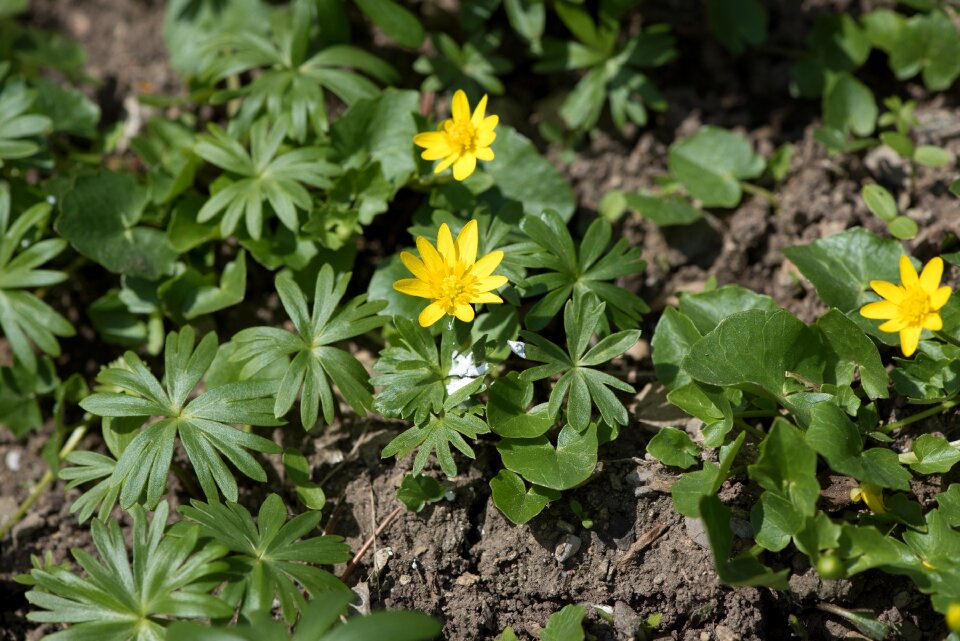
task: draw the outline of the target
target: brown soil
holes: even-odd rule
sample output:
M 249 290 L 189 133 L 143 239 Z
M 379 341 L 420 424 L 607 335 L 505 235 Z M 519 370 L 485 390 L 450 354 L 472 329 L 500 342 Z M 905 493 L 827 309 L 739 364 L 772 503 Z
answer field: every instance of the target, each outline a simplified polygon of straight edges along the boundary
M 944 638 L 941 620 L 909 582 L 873 572 L 840 582 L 821 581 L 800 554 L 768 555 L 766 563 L 793 569 L 790 592 L 728 588 L 717 581 L 701 526 L 674 513 L 668 491 L 674 472 L 643 458 L 645 444 L 654 429 L 647 403 L 635 402 L 633 420 L 615 446 L 601 450 L 602 463 L 590 481 L 569 494 L 581 503 L 594 523 L 585 529 L 563 498 L 527 526 L 512 526 L 493 505 L 487 481 L 497 470 L 497 450 L 482 441 L 476 462 L 458 461 L 463 474 L 454 481 L 453 499 L 426 507 L 421 514 L 403 513 L 381 536 L 352 577 L 372 608 L 416 608 L 444 620 L 444 640 L 492 639 L 507 625 L 534 639 L 549 614 L 570 602 L 590 605 L 589 630 L 596 639 L 631 639 L 640 622 L 653 613 L 664 615 L 656 638 L 690 640 L 777 640 L 791 638 L 787 617 L 796 616 L 812 639 L 860 638 L 849 623 L 815 608 L 822 602 L 870 611 L 908 641 Z M 670 106 L 646 131 L 593 137 L 565 168 L 585 215 L 593 213 L 607 190 L 651 187 L 656 176 L 666 173 L 667 144 L 707 123 L 746 133 L 764 156 L 786 141 L 797 145 L 789 176 L 774 190 L 780 208 L 750 196 L 733 212 L 715 211 L 695 226 L 661 229 L 635 216 L 625 221 L 622 233 L 643 248 L 650 267 L 642 279 L 632 284 L 655 310 L 644 322 L 644 338 L 648 341 L 660 311 L 680 291 L 698 289 L 711 275 L 722 283 L 737 283 L 773 297 L 778 303 L 809 322 L 824 310 L 815 293 L 783 256 L 782 249 L 858 225 L 881 231 L 858 197 L 860 185 L 873 180 L 906 195 L 922 232 L 909 246 L 924 261 L 955 226 L 960 204 L 945 188 L 955 176 L 951 169 L 922 169 L 912 194 L 902 163 L 880 151 L 834 159 L 811 139 L 820 106 L 787 98 L 787 61 L 760 56 L 747 67 L 724 54 L 704 32 L 701 2 L 653 2 L 648 21 L 671 21 L 686 48 L 694 37 L 704 41 L 674 68 L 698 69 L 695 74 L 664 74 L 661 81 Z M 34 0 L 28 19 L 38 26 L 60 29 L 84 42 L 91 75 L 102 81 L 101 102 L 118 110 L 132 92 L 176 90 L 176 80 L 164 61 L 161 3 L 139 0 Z M 411 460 L 382 461 L 378 454 L 400 425 L 373 419 L 335 425 L 315 438 L 290 427 L 282 438 L 307 453 L 329 497 L 325 530 L 345 536 L 357 550 L 396 505 L 395 491 Z M 59 562 L 69 558 L 69 547 L 90 547 L 88 529 L 78 526 L 66 510 L 77 495 L 58 486 L 44 494 L 7 541 L 0 542 L 0 641 L 36 640 L 53 629 L 26 623 L 23 590 L 11 577 L 29 569 L 29 556 L 49 550 Z M 18 442 L 3 431 L 0 435 L 0 515 L 22 500 L 46 469 L 39 457 L 43 434 Z M 877 2 L 773 2 L 772 40 L 784 46 L 802 46 L 804 30 L 818 12 L 873 7 Z M 906 90 L 918 101 L 924 139 L 960 154 L 960 122 L 951 96 L 930 98 L 919 86 L 909 85 Z M 625 363 L 640 390 L 650 378 L 649 347 L 644 342 Z M 749 533 L 742 486 L 736 478 L 723 488 L 721 497 L 735 508 L 736 524 Z M 555 555 L 575 536 L 580 549 L 561 562 Z M 247 488 L 243 500 L 255 506 L 269 488 Z M 292 506 L 297 501 L 287 488 L 273 488 Z M 19 456 L 19 469 L 9 469 L 10 455 Z M 97 448 L 97 436 L 84 445 Z

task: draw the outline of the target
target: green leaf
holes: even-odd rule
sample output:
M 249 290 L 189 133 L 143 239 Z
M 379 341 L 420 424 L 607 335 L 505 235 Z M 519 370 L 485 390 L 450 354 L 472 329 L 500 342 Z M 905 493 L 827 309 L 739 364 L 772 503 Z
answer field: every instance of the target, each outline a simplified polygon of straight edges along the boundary
M 658 431 L 648 444 L 646 449 L 647 453 L 666 465 L 687 469 L 696 463 L 699 459 L 699 450 L 686 432 L 670 427 L 664 427 Z
M 899 216 L 888 222 L 887 227 L 890 234 L 896 238 L 903 240 L 909 240 L 915 238 L 919 230 L 916 222 L 906 216 Z
M 539 153 L 531 141 L 511 127 L 502 124 L 498 126 L 496 142 L 492 146 L 496 156 L 495 160 L 486 164 L 483 170 L 493 178 L 496 187 L 504 197 L 521 203 L 526 214 L 537 215 L 548 209 L 556 211 L 564 221 L 569 221 L 575 208 L 575 199 L 570 186 L 560 172 Z
M 393 439 L 381 452 L 381 459 L 393 456 L 401 456 L 418 449 L 413 465 L 413 474 L 420 474 L 426 465 L 431 452 L 436 452 L 436 457 L 442 471 L 449 477 L 456 477 L 457 469 L 450 447 L 452 445 L 463 454 L 471 459 L 475 457 L 475 453 L 464 437 L 475 440 L 478 435 L 489 432 L 489 428 L 483 420 L 471 414 L 456 414 L 448 412 L 441 416 L 431 416 L 425 425 L 415 425 Z
M 567 605 L 559 611 L 553 614 L 548 618 L 546 626 L 542 629 L 540 637 L 541 641 L 584 641 L 585 635 L 582 626 L 582 621 L 586 614 L 586 609 L 578 605 Z
M 863 451 L 864 441 L 857 427 L 840 408 L 831 403 L 820 403 L 812 408 L 810 423 L 806 433 L 806 440 L 829 464 L 831 469 L 838 473 L 851 476 L 862 482 L 899 490 L 909 491 L 910 473 L 899 463 L 896 453 L 884 448 L 874 448 Z
M 554 418 L 550 415 L 546 404 L 541 404 L 531 408 L 529 406 L 533 398 L 533 383 L 520 380 L 518 372 L 510 372 L 507 376 L 496 380 L 489 388 L 486 409 L 486 419 L 492 431 L 500 436 L 514 438 L 535 438 L 547 432 L 554 424 Z
M 881 132 L 879 136 L 882 143 L 890 147 L 897 153 L 904 158 L 909 159 L 913 158 L 916 148 L 912 140 L 905 134 L 895 131 Z M 875 214 L 882 218 L 886 219 L 869 205 L 868 201 L 868 205 Z
M 878 115 L 878 107 L 870 89 L 856 78 L 848 73 L 841 73 L 836 75 L 828 74 L 826 87 L 823 98 L 824 122 L 827 126 L 845 133 L 852 133 L 859 136 L 868 136 L 873 133 Z
M 241 303 L 245 295 L 247 274 L 245 252 L 241 250 L 234 261 L 228 263 L 224 266 L 218 285 L 213 274 L 204 275 L 192 268 L 187 268 L 178 275 L 162 284 L 158 289 L 158 293 L 167 311 L 179 324 Z
M 296 620 L 297 614 L 305 609 L 304 591 L 315 598 L 330 592 L 345 592 L 349 589 L 329 572 L 318 567 L 347 561 L 350 557 L 349 549 L 341 537 L 327 535 L 304 538 L 315 529 L 320 519 L 320 512 L 308 512 L 287 520 L 287 509 L 278 495 L 270 493 L 261 505 L 256 523 L 246 509 L 234 502 L 221 503 L 217 502 L 205 503 L 192 499 L 190 506 L 181 506 L 178 510 L 188 521 L 198 524 L 200 533 L 229 550 L 230 573 L 226 577 L 225 599 L 247 617 L 258 612 L 269 612 L 277 598 L 284 620 L 289 624 Z
M 387 181 L 396 187 L 404 185 L 417 170 L 412 139 L 419 129 L 413 115 L 419 111 L 419 95 L 415 92 L 388 88 L 374 98 L 356 101 L 331 127 L 332 150 L 343 168 L 360 168 L 372 163 L 379 163 L 380 169 Z
M 773 299 L 736 285 L 729 285 L 698 293 L 685 293 L 680 297 L 679 311 L 693 322 L 697 331 L 703 334 L 711 331 L 723 320 L 734 313 L 753 309 L 774 312 L 779 311 L 779 307 Z
M 326 503 L 326 496 L 321 487 L 312 481 L 310 472 L 311 467 L 305 456 L 295 448 L 285 448 L 282 460 L 287 479 L 295 486 L 298 499 L 307 509 L 319 511 L 323 509 Z
M 227 551 L 219 545 L 203 546 L 196 551 L 199 531 L 195 528 L 184 529 L 181 537 L 175 537 L 164 533 L 168 515 L 168 504 L 160 503 L 150 523 L 145 511 L 138 505 L 129 510 L 133 520 L 131 541 L 132 561 L 119 522 L 94 520 L 91 527 L 93 542 L 99 558 L 82 549 L 72 549 L 73 556 L 86 572 L 82 577 L 61 566 L 35 568 L 30 574 L 35 587 L 25 596 L 37 609 L 27 615 L 29 620 L 44 623 L 71 623 L 71 627 L 59 635 L 65 639 L 162 639 L 165 633 L 164 626 L 173 618 L 219 618 L 232 616 L 234 609 L 220 599 L 205 592 L 202 585 L 228 566 L 219 560 Z
M 420 512 L 427 504 L 440 501 L 446 496 L 448 488 L 432 477 L 416 475 L 407 473 L 404 477 L 396 495 L 398 500 L 405 505 L 410 512 Z
M 641 190 L 641 191 L 623 194 L 627 206 L 660 227 L 686 225 L 695 222 L 703 217 L 703 212 L 680 195 L 657 195 Z
M 31 81 L 36 93 L 35 109 L 50 119 L 52 130 L 95 139 L 97 134 L 96 127 L 99 122 L 101 113 L 99 106 L 79 91 L 38 76 Z
M 539 50 L 540 40 L 544 32 L 546 12 L 545 7 L 542 3 L 535 0 L 503 0 L 509 22 L 514 31 L 530 44 L 534 51 Z
M 756 462 L 748 466 L 749 477 L 763 488 L 788 500 L 801 517 L 813 516 L 820 491 L 820 487 L 816 477 L 817 460 L 815 451 L 805 440 L 803 432 L 785 420 L 775 419 L 768 435 L 760 444 L 760 454 Z
M 657 379 L 669 390 L 680 388 L 692 382 L 689 375 L 680 366 L 691 346 L 697 342 L 702 336 L 690 318 L 670 306 L 664 310 L 657 325 L 651 342 L 653 363 Z
M 946 474 L 960 459 L 960 451 L 950 446 L 947 440 L 939 436 L 928 434 L 923 434 L 913 442 L 913 452 L 919 461 L 910 465 L 913 470 L 920 474 Z
M 56 229 L 81 254 L 93 260 L 114 273 L 127 274 L 153 280 L 172 273 L 177 255 L 170 246 L 161 230 L 138 225 L 147 201 L 147 191 L 138 185 L 132 175 L 102 170 L 96 175 L 77 177 L 72 189 L 65 194 L 61 203 L 61 212 L 56 221 Z
M 166 5 L 163 34 L 172 67 L 184 76 L 197 76 L 210 64 L 216 53 L 208 50 L 206 45 L 220 33 L 262 33 L 268 25 L 266 5 L 260 0 L 242 0 L 232 1 L 227 5 L 214 2 L 197 2 L 193 0 L 172 0 Z
M 3 159 L 19 159 L 33 156 L 41 147 L 31 139 L 49 131 L 53 122 L 45 116 L 27 113 L 35 99 L 35 93 L 20 82 L 8 82 L 3 85 L 0 95 L 0 167 L 3 167 Z
M 881 186 L 876 184 L 870 184 L 863 187 L 861 191 L 861 196 L 870 211 L 875 215 L 885 221 L 892 221 L 898 214 L 898 209 L 895 200 L 888 190 Z
M 735 207 L 740 201 L 742 193 L 739 181 L 760 176 L 765 168 L 764 160 L 752 150 L 750 143 L 744 137 L 726 130 L 706 125 L 692 136 L 672 144 L 669 153 L 669 172 L 684 185 L 692 196 L 700 200 L 707 207 Z
M 864 304 L 872 300 L 868 294 L 870 280 L 899 281 L 898 265 L 900 256 L 904 253 L 901 244 L 893 240 L 883 238 L 861 228 L 854 228 L 804 245 L 785 248 L 784 253 L 814 286 L 824 303 L 845 313 L 856 311 Z
M 675 509 L 681 514 L 693 518 L 700 517 L 700 504 L 702 498 L 715 495 L 729 475 L 734 461 L 746 437 L 746 433 L 742 431 L 736 439 L 720 448 L 719 463 L 705 462 L 702 469 L 696 471 L 683 474 L 678 481 L 671 486 L 670 490 Z
M 591 475 L 596 465 L 598 444 L 596 423 L 591 423 L 585 430 L 579 431 L 570 425 L 566 425 L 559 433 L 555 448 L 546 436 L 529 439 L 502 439 L 496 446 L 503 460 L 504 467 L 518 474 L 531 483 L 555 490 L 565 490 L 579 485 Z
M 711 0 L 709 7 L 709 19 L 714 33 L 723 46 L 732 54 L 739 55 L 745 52 L 748 45 L 756 46 L 762 44 L 767 39 L 768 15 L 763 4 L 758 0 Z
M 859 369 L 860 381 L 869 399 L 888 398 L 889 377 L 875 345 L 856 324 L 834 308 L 819 318 L 816 323 L 826 344 L 836 357 L 827 365 L 834 370 L 834 377 L 830 382 L 839 385 L 849 385 L 854 381 L 854 368 Z
M 515 524 L 520 525 L 527 523 L 536 516 L 551 502 L 560 498 L 561 494 L 555 490 L 533 484 L 528 489 L 519 475 L 507 469 L 501 469 L 495 477 L 490 480 L 489 485 L 491 489 L 493 501 L 509 520 Z
M 354 0 L 361 10 L 390 38 L 399 44 L 412 49 L 416 49 L 421 45 L 424 38 L 424 29 L 417 17 L 407 9 L 392 0 Z
M 336 386 L 353 411 L 362 417 L 373 403 L 369 378 L 361 363 L 345 350 L 332 346 L 337 343 L 380 327 L 387 322 L 386 318 L 376 314 L 384 308 L 381 302 L 366 302 L 364 296 L 358 296 L 344 305 L 340 305 L 350 279 L 351 273 L 337 275 L 328 262 L 318 272 L 314 289 L 312 312 L 308 310 L 306 297 L 289 274 L 281 273 L 275 278 L 275 285 L 283 306 L 293 323 L 296 332 L 270 327 L 255 327 L 241 330 L 232 339 L 241 346 L 230 360 L 243 364 L 242 376 L 249 377 L 278 361 L 293 356 L 293 360 L 280 384 L 273 411 L 277 419 L 290 412 L 299 391 L 301 397 L 300 418 L 304 429 L 310 429 L 316 424 L 322 408 L 324 421 L 329 424 L 333 421 L 336 404 L 331 389 Z
M 786 311 L 770 312 L 759 310 L 751 310 L 731 315 L 692 346 L 681 366 L 695 380 L 712 385 L 732 386 L 765 392 L 795 410 L 788 397 L 795 389 L 795 381 L 787 376 L 788 372 L 815 381 L 821 380 L 825 359 L 823 347 L 816 333 Z
M 762 564 L 748 552 L 731 560 L 729 558 L 732 550 L 733 534 L 730 524 L 731 511 L 713 494 L 701 498 L 699 505 L 699 512 L 704 524 L 711 547 L 718 576 L 724 583 L 735 586 L 765 586 L 783 590 L 789 587 L 786 580 L 789 570 L 782 570 L 775 572 Z
M 37 373 L 38 363 L 33 350 L 33 344 L 49 356 L 59 356 L 61 352 L 56 337 L 74 336 L 75 331 L 70 322 L 31 292 L 22 290 L 53 285 L 65 280 L 68 276 L 62 272 L 38 268 L 59 254 L 66 245 L 61 239 L 48 239 L 33 243 L 31 237 L 35 230 L 45 228 L 50 212 L 50 206 L 45 203 L 34 205 L 11 221 L 11 202 L 9 186 L 0 181 L 0 335 L 5 337 L 13 354 L 15 364 L 20 364 L 30 373 Z M 8 397 L 7 402 L 20 403 Z M 11 394 L 16 398 L 22 398 L 21 394 Z M 19 385 L 23 391 L 29 386 Z
M 943 166 L 955 162 L 955 158 L 953 154 L 947 150 L 933 145 L 919 145 L 914 152 L 913 157 L 915 161 L 922 165 L 934 167 Z
M 221 491 L 230 501 L 237 498 L 237 482 L 223 462 L 225 456 L 243 475 L 265 482 L 267 474 L 247 450 L 276 453 L 281 449 L 267 439 L 232 428 L 229 424 L 278 425 L 269 409 L 277 383 L 256 382 L 231 384 L 211 388 L 189 401 L 188 397 L 201 380 L 215 357 L 217 346 L 216 335 L 210 332 L 194 350 L 194 330 L 188 326 L 179 333 L 171 332 L 167 337 L 165 355 L 165 374 L 162 385 L 134 352 L 127 352 L 120 364 L 101 371 L 97 381 L 112 391 L 95 393 L 83 399 L 80 405 L 87 411 L 105 417 L 155 417 L 161 419 L 146 426 L 130 442 L 119 458 L 111 479 L 112 485 L 121 486 L 120 503 L 125 509 L 137 502 L 150 506 L 156 505 L 164 493 L 176 441 L 178 436 L 206 496 L 215 501 Z
M 819 18 L 807 38 L 808 45 L 821 64 L 831 71 L 853 71 L 862 65 L 868 58 L 871 46 L 866 34 L 853 17 L 847 14 L 828 14 Z

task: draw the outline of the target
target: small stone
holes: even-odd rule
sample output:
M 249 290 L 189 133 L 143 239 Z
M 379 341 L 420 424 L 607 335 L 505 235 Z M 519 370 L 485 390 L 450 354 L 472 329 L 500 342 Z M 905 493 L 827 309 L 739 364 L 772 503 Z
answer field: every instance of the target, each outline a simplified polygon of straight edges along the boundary
M 393 549 L 389 547 L 385 547 L 377 550 L 374 555 L 374 573 L 379 576 L 386 569 L 390 559 L 394 554 Z
M 685 517 L 684 521 L 687 535 L 691 540 L 704 549 L 710 549 L 710 544 L 709 539 L 706 533 L 702 520 L 697 518 Z
M 402 574 L 398 579 L 399 585 L 404 586 L 409 585 L 412 581 L 412 577 L 406 574 Z
M 700 633 L 699 637 L 700 641 L 710 641 L 711 636 L 709 632 L 704 631 Z
M 479 581 L 479 577 L 476 575 L 469 572 L 466 572 L 456 577 L 454 581 L 457 585 L 466 587 L 474 585 Z
M 738 636 L 729 628 L 723 625 L 719 625 L 715 628 L 714 632 L 718 641 L 738 641 Z
M 614 603 L 613 612 L 613 620 L 615 628 L 622 638 L 629 639 L 634 639 L 641 622 L 640 616 L 624 602 L 618 601 Z
M 665 576 L 661 574 L 659 574 L 654 576 L 653 581 L 654 585 L 658 585 L 656 586 L 662 585 L 665 581 Z
M 557 562 L 562 563 L 574 556 L 579 550 L 581 546 L 581 539 L 574 535 L 568 534 L 556 545 L 554 555 Z
M 21 452 L 19 449 L 12 449 L 6 453 L 5 464 L 8 469 L 15 472 L 20 470 Z

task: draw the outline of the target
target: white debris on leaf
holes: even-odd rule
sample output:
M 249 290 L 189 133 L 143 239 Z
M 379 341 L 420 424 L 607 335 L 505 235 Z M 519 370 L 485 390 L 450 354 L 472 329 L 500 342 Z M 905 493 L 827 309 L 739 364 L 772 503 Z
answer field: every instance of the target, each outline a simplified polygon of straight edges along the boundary
M 521 358 L 526 358 L 525 351 L 526 346 L 524 342 L 520 341 L 512 341 L 508 340 L 507 343 L 513 353 Z
M 446 385 L 447 394 L 452 394 L 473 382 L 476 378 L 484 375 L 488 369 L 488 363 L 475 364 L 472 352 L 468 354 L 461 354 L 454 351 L 452 364 L 448 373 L 449 379 Z

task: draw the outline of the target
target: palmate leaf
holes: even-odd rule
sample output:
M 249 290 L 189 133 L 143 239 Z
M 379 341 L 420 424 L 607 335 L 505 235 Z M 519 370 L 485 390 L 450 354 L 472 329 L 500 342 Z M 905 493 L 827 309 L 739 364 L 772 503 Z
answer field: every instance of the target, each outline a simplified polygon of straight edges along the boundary
M 287 522 L 287 509 L 278 495 L 272 493 L 261 505 L 256 524 L 247 510 L 233 501 L 226 504 L 191 501 L 191 506 L 183 506 L 178 509 L 188 519 L 199 524 L 201 534 L 230 550 L 225 587 L 221 595 L 232 606 L 240 606 L 241 614 L 248 616 L 256 612 L 269 612 L 276 597 L 279 601 L 283 615 L 287 623 L 293 623 L 306 604 L 303 590 L 315 597 L 321 593 L 341 591 L 349 593 L 349 589 L 332 574 L 316 566 L 344 562 L 350 559 L 349 549 L 340 536 L 322 536 L 303 538 L 315 529 L 321 518 L 320 511 L 312 511 L 297 516 Z
M 526 215 L 520 223 L 521 229 L 544 250 L 520 257 L 526 267 L 546 269 L 545 272 L 528 277 L 522 285 L 525 296 L 543 296 L 528 312 L 524 320 L 527 329 L 537 331 L 545 327 L 575 292 L 584 293 L 591 292 L 605 302 L 607 314 L 619 328 L 635 328 L 642 314 L 650 310 L 638 296 L 610 282 L 619 277 L 640 272 L 646 267 L 638 249 L 630 247 L 628 241 L 622 238 L 608 249 L 612 236 L 612 227 L 603 219 L 594 220 L 585 234 L 578 250 L 562 218 L 554 210 L 545 210 L 539 215 Z M 601 333 L 609 333 L 605 323 Z
M 39 145 L 32 139 L 51 129 L 52 121 L 46 116 L 27 113 L 36 98 L 35 92 L 28 89 L 20 82 L 8 82 L 0 92 L 0 167 L 3 167 L 5 159 L 18 159 L 31 156 L 39 150 Z
M 399 611 L 377 612 L 364 616 L 354 616 L 341 623 L 348 612 L 348 606 L 352 597 L 349 593 L 336 593 L 309 602 L 292 636 L 287 625 L 275 621 L 264 612 L 251 623 L 232 626 L 228 629 L 214 628 L 194 623 L 176 623 L 169 628 L 169 637 L 182 641 L 379 641 L 386 639 L 393 641 L 427 641 L 436 637 L 441 629 L 440 623 L 420 612 Z
M 345 44 L 334 44 L 317 51 L 313 50 L 310 35 L 311 27 L 317 23 L 316 3 L 308 0 L 297 0 L 290 11 L 278 12 L 273 23 L 272 38 L 247 31 L 230 32 L 213 39 L 207 48 L 207 53 L 216 53 L 216 60 L 207 71 L 208 79 L 213 82 L 255 70 L 261 70 L 250 83 L 236 91 L 226 91 L 213 95 L 214 102 L 226 101 L 239 95 L 244 97 L 240 110 L 231 123 L 231 134 L 243 133 L 252 121 L 265 112 L 274 120 L 285 133 L 298 142 L 305 141 L 309 128 L 319 134 L 326 132 L 329 125 L 326 107 L 325 90 L 331 92 L 349 106 L 361 98 L 374 98 L 380 89 L 367 76 L 385 84 L 395 83 L 400 77 L 390 65 L 365 50 Z
M 110 478 L 111 485 L 120 487 L 120 505 L 125 509 L 142 500 L 149 507 L 157 504 L 164 492 L 175 445 L 178 435 L 207 499 L 217 500 L 221 491 L 228 500 L 237 500 L 237 483 L 224 462 L 224 457 L 246 476 L 264 483 L 267 474 L 249 451 L 279 453 L 282 449 L 271 440 L 233 428 L 231 424 L 270 426 L 279 425 L 271 410 L 272 398 L 276 391 L 276 381 L 260 381 L 226 384 L 207 390 L 192 400 L 187 399 L 203 377 L 216 355 L 218 344 L 215 333 L 207 334 L 194 351 L 195 330 L 188 326 L 178 333 L 172 331 L 167 337 L 165 353 L 165 374 L 161 384 L 134 352 L 124 354 L 125 367 L 111 367 L 100 372 L 97 379 L 100 384 L 119 388 L 122 392 L 99 392 L 86 397 L 80 404 L 85 410 L 103 417 L 146 417 L 147 423 L 124 449 Z
M 567 338 L 567 351 L 542 336 L 528 331 L 522 331 L 520 336 L 530 343 L 526 347 L 526 359 L 545 363 L 522 372 L 519 380 L 531 382 L 560 375 L 550 394 L 548 409 L 551 416 L 558 416 L 563 400 L 567 397 L 567 421 L 580 432 L 588 427 L 595 406 L 609 426 L 626 425 L 628 419 L 626 409 L 610 388 L 630 393 L 634 392 L 633 387 L 608 374 L 593 368 L 622 354 L 635 344 L 640 335 L 640 330 L 626 330 L 609 335 L 588 349 L 590 340 L 598 329 L 604 313 L 605 303 L 598 300 L 592 293 L 582 294 L 576 292 L 572 300 L 566 303 L 564 314 L 564 325 Z
M 294 357 L 279 387 L 273 409 L 274 416 L 278 418 L 289 412 L 301 390 L 301 422 L 306 430 L 316 425 L 321 408 L 325 422 L 332 423 L 336 406 L 332 389 L 334 385 L 356 413 L 363 416 L 372 403 L 371 387 L 368 374 L 359 361 L 347 352 L 331 345 L 382 326 L 388 319 L 376 315 L 386 304 L 382 302 L 366 302 L 362 295 L 342 306 L 338 306 L 345 293 L 351 273 L 335 275 L 333 268 L 327 263 L 318 274 L 314 291 L 313 310 L 309 313 L 306 298 L 290 275 L 279 274 L 274 282 L 282 303 L 296 329 L 296 333 L 277 328 L 258 327 L 242 330 L 232 339 L 241 346 L 230 359 L 235 362 L 244 362 L 242 377 L 247 378 L 280 359 Z
M 97 519 L 105 521 L 116 504 L 119 497 L 120 487 L 110 482 L 117 463 L 114 458 L 90 451 L 80 451 L 69 454 L 66 459 L 71 466 L 60 469 L 59 478 L 68 481 L 66 488 L 71 489 L 90 482 L 97 481 L 96 485 L 85 492 L 70 506 L 70 514 L 78 512 L 78 521 L 82 524 L 92 516 L 94 511 L 98 511 Z
M 250 152 L 234 138 L 213 123 L 209 127 L 210 135 L 200 135 L 193 151 L 205 160 L 229 172 L 214 184 L 214 192 L 197 214 L 197 222 L 204 223 L 220 215 L 221 234 L 225 237 L 234 233 L 242 215 L 248 233 L 254 240 L 259 240 L 263 230 L 265 202 L 287 229 L 296 232 L 300 226 L 298 210 L 310 210 L 312 199 L 307 187 L 328 189 L 332 184 L 329 178 L 339 173 L 339 168 L 325 160 L 325 151 L 317 147 L 304 147 L 281 152 L 281 145 L 287 132 L 280 126 L 271 127 L 265 118 L 255 122 L 250 131 Z
M 446 397 L 438 413 L 429 415 L 427 420 L 421 424 L 416 424 L 393 439 L 381 452 L 381 457 L 402 456 L 414 450 L 419 449 L 413 464 L 413 474 L 419 474 L 423 471 L 431 452 L 435 452 L 442 471 L 449 477 L 455 477 L 458 471 L 450 448 L 451 444 L 462 453 L 470 458 L 475 458 L 474 451 L 464 438 L 475 439 L 478 435 L 490 432 L 488 424 L 476 415 L 480 410 L 479 406 L 465 411 L 456 409 L 482 388 L 484 378 L 480 377 Z
M 440 351 L 429 329 L 421 327 L 415 322 L 397 315 L 393 321 L 399 333 L 390 346 L 381 351 L 380 357 L 374 367 L 378 374 L 371 382 L 382 390 L 376 394 L 373 409 L 387 417 L 411 418 L 418 423 L 424 423 L 432 412 L 439 412 L 446 397 L 445 381 L 451 366 L 453 349 L 442 339 Z M 444 339 L 448 337 L 448 333 L 444 333 Z
M 75 332 L 69 321 L 32 293 L 20 290 L 53 285 L 65 280 L 68 276 L 62 272 L 37 268 L 57 255 L 67 246 L 63 239 L 47 239 L 28 245 L 25 250 L 17 252 L 27 243 L 25 236 L 36 228 L 44 226 L 52 210 L 46 202 L 35 205 L 11 221 L 11 201 L 9 187 L 6 183 L 0 183 L 0 335 L 7 339 L 16 360 L 31 372 L 37 371 L 37 361 L 31 343 L 47 354 L 56 357 L 61 353 L 56 337 L 73 336 Z
M 165 502 L 159 505 L 150 523 L 145 512 L 138 504 L 130 512 L 133 520 L 131 560 L 118 522 L 93 521 L 91 531 L 99 560 L 81 548 L 72 550 L 73 557 L 86 573 L 83 578 L 60 566 L 35 568 L 30 574 L 35 587 L 26 595 L 29 602 L 41 610 L 28 613 L 28 619 L 35 622 L 72 624 L 68 629 L 44 637 L 50 641 L 162 641 L 166 638 L 165 627 L 174 619 L 230 617 L 234 609 L 218 598 L 202 592 L 197 583 L 227 568 L 226 563 L 216 561 L 228 551 L 220 545 L 205 545 L 195 553 L 200 529 L 195 527 L 184 530 L 178 538 L 164 533 L 169 510 Z

